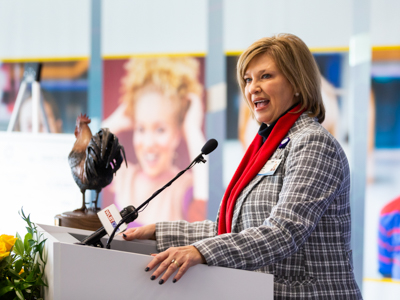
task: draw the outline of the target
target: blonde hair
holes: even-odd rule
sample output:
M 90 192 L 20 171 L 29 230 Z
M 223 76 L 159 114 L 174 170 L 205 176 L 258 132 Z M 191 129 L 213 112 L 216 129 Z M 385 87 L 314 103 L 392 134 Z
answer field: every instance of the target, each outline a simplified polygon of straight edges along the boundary
M 301 105 L 301 109 L 307 109 L 309 117 L 317 117 L 319 123 L 322 123 L 325 117 L 325 110 L 322 99 L 320 86 L 321 82 L 319 69 L 311 53 L 306 45 L 301 39 L 294 35 L 290 34 L 281 34 L 274 36 L 260 39 L 254 43 L 240 55 L 237 65 L 237 78 L 243 95 L 245 96 L 245 87 L 246 83 L 244 79 L 244 75 L 251 60 L 259 54 L 267 54 L 273 59 L 276 65 L 292 86 L 295 92 L 299 92 L 299 98 Z M 252 107 L 246 101 L 253 115 L 254 118 Z
M 199 64 L 195 58 L 185 57 L 157 57 L 153 58 L 132 58 L 125 64 L 126 74 L 122 81 L 122 94 L 121 101 L 127 104 L 127 115 L 132 116 L 134 112 L 138 94 L 148 88 L 154 89 L 170 99 L 175 112 L 177 113 L 177 119 L 180 125 L 182 123 L 189 104 L 188 94 L 192 93 L 202 96 L 202 87 L 198 80 Z

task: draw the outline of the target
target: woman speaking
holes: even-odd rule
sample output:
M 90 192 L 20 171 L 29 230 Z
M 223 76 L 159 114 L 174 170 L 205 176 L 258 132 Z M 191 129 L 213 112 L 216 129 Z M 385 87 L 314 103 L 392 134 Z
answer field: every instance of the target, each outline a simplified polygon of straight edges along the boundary
M 253 44 L 240 56 L 237 66 L 237 76 L 243 95 L 255 118 L 261 125 L 257 134 L 245 154 L 225 192 L 216 221 L 205 221 L 190 223 L 184 221 L 162 222 L 128 230 L 123 237 L 127 240 L 138 239 L 155 239 L 159 252 L 148 265 L 145 271 L 152 271 L 151 280 L 157 279 L 161 285 L 179 268 L 172 281 L 177 282 L 191 266 L 202 263 L 210 265 L 264 272 L 274 275 L 274 299 L 363 299 L 354 278 L 350 245 L 351 223 L 349 195 L 350 189 L 350 176 L 347 158 L 339 143 L 319 124 L 324 120 L 325 112 L 320 91 L 320 74 L 312 55 L 303 41 L 292 34 L 282 34 L 273 37 L 260 39 Z

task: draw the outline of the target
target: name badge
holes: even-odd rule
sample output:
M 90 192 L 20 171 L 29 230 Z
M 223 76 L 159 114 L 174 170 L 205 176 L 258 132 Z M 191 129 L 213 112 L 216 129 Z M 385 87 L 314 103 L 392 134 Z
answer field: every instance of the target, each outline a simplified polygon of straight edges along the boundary
M 267 162 L 257 175 L 259 176 L 264 176 L 273 175 L 278 168 L 282 160 L 283 159 L 275 159 L 271 160 L 268 160 Z

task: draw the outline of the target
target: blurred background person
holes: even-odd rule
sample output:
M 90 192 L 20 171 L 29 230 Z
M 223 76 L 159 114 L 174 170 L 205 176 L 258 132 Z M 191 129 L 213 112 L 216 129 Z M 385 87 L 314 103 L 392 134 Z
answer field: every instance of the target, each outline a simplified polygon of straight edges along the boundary
M 378 236 L 378 265 L 379 273 L 388 278 L 400 279 L 400 196 L 399 196 L 384 206 L 380 212 Z
M 44 107 L 45 117 L 43 114 L 41 109 L 39 109 L 39 132 L 58 133 L 62 133 L 62 127 L 63 123 L 61 117 L 59 109 L 56 103 L 48 93 L 45 93 L 42 98 Z M 19 112 L 17 126 L 17 131 L 26 132 L 32 132 L 32 98 L 30 97 L 23 101 Z M 44 118 L 46 118 L 48 126 L 48 131 L 45 125 Z M 43 93 L 43 91 L 40 92 Z
M 176 165 L 177 160 L 182 159 L 178 154 L 178 147 L 183 139 L 187 147 L 190 160 L 194 159 L 205 142 L 204 135 L 202 129 L 204 118 L 204 114 L 202 102 L 202 86 L 198 79 L 199 67 L 199 62 L 195 58 L 180 57 L 176 58 L 161 57 L 157 58 L 133 58 L 125 64 L 126 74 L 122 81 L 122 89 L 123 93 L 119 107 L 103 122 L 102 127 L 107 127 L 115 134 L 133 129 L 133 148 L 137 159 L 136 163 L 129 163 L 127 169 L 122 168 L 110 187 L 115 196 L 114 203 L 121 209 L 129 204 L 137 207 L 177 174 L 180 170 Z M 207 165 L 203 165 L 195 168 L 181 176 L 178 181 L 158 195 L 139 216 L 135 223 L 139 225 L 150 224 L 160 220 L 169 221 L 183 219 L 191 221 L 203 220 L 206 216 L 207 200 L 208 196 Z M 130 145 L 124 145 L 126 150 Z

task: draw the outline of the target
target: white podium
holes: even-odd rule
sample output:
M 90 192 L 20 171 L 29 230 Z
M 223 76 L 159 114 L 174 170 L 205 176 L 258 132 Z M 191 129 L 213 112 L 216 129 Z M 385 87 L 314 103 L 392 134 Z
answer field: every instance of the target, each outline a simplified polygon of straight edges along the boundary
M 125 241 L 118 235 L 111 244 L 111 250 L 73 244 L 93 233 L 89 231 L 70 228 L 45 225 L 38 225 L 39 231 L 43 232 L 47 240 L 46 244 L 47 262 L 45 270 L 45 275 L 48 285 L 45 291 L 45 300 L 112 299 L 141 299 L 162 300 L 171 299 L 175 300 L 200 299 L 273 299 L 273 275 L 263 273 L 202 265 L 198 265 L 189 269 L 179 282 L 172 283 L 172 276 L 162 285 L 157 284 L 160 278 L 152 281 L 150 279 L 152 272 L 144 272 L 145 267 L 152 259 L 149 253 L 156 253 L 156 246 L 154 241 Z M 106 237 L 102 242 L 106 245 Z

